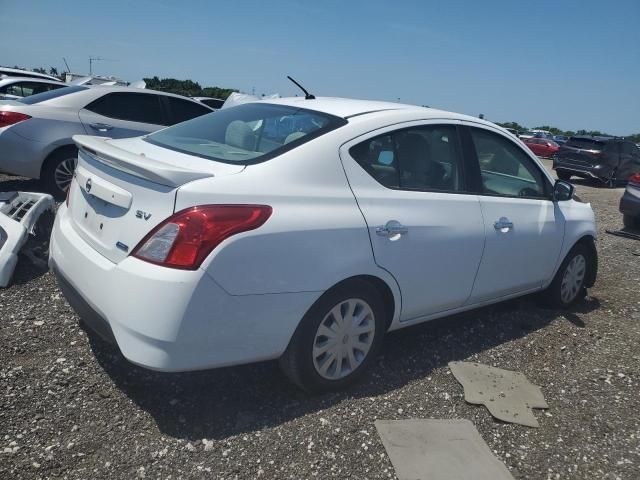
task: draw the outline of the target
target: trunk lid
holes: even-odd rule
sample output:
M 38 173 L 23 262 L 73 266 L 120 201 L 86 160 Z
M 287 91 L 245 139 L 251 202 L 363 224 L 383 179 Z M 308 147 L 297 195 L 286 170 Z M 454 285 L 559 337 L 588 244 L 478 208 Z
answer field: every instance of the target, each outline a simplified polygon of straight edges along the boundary
M 192 181 L 209 177 L 218 177 L 238 173 L 245 169 L 244 165 L 230 165 L 172 151 L 147 143 L 141 138 L 116 140 L 80 135 L 73 137 L 79 148 L 78 164 L 69 196 L 69 214 L 74 228 L 87 243 L 110 261 L 117 263 L 125 258 L 153 227 L 174 213 L 176 191 L 183 185 Z

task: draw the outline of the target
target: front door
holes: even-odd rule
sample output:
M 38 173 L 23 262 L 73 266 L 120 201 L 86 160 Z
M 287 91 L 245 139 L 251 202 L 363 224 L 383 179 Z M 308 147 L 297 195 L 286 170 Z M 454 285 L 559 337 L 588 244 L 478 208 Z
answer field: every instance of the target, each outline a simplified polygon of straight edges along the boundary
M 474 166 L 478 168 L 476 175 L 480 180 L 477 185 L 486 233 L 486 242 L 483 257 L 469 304 L 478 303 L 536 289 L 553 276 L 562 245 L 564 233 L 564 219 L 560 210 L 552 200 L 552 184 L 537 161 L 528 153 L 505 135 L 482 128 L 469 127 L 465 133 L 471 137 L 469 154 L 474 160 Z
M 394 276 L 400 287 L 402 299 L 401 322 L 462 306 L 470 295 L 481 258 L 485 239 L 484 227 L 478 196 L 468 192 L 457 126 L 424 123 L 407 128 L 387 128 L 347 144 L 341 150 L 341 156 L 349 182 L 368 226 L 375 262 Z

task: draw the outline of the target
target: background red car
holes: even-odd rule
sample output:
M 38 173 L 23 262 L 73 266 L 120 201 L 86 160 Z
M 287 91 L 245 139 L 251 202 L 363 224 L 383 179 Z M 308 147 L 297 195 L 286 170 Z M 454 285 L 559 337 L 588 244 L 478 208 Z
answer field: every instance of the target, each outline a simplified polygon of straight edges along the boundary
M 538 156 L 543 157 L 547 157 L 551 158 L 559 149 L 559 145 L 552 140 L 544 138 L 530 138 L 528 139 L 523 139 L 523 141 L 527 147 L 531 150 Z

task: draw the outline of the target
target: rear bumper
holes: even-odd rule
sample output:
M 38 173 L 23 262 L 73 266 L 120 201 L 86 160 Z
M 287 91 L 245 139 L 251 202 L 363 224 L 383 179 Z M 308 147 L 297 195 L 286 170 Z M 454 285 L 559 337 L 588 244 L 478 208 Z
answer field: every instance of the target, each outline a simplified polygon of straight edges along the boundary
M 611 169 L 603 165 L 596 165 L 592 166 L 580 165 L 564 161 L 556 156 L 553 163 L 553 169 L 559 171 L 569 172 L 573 175 L 585 178 L 593 178 L 602 181 L 606 181 L 611 174 Z
M 10 127 L 0 129 L 0 172 L 32 178 L 39 178 L 43 160 L 45 144 L 33 140 L 29 140 L 12 132 Z
M 75 231 L 69 220 L 66 208 L 62 205 L 56 218 L 50 245 L 50 263 L 58 279 L 62 291 L 70 304 L 88 326 L 108 340 L 115 341 L 125 358 L 138 365 L 158 371 L 181 371 L 211 368 L 276 358 L 284 351 L 300 319 L 322 292 L 307 292 L 264 295 L 231 296 L 203 271 L 185 271 L 160 267 L 129 257 L 117 264 L 112 263 L 89 246 Z
M 619 209 L 622 214 L 640 218 L 640 188 L 639 191 L 638 196 L 632 194 L 626 189 L 620 201 Z

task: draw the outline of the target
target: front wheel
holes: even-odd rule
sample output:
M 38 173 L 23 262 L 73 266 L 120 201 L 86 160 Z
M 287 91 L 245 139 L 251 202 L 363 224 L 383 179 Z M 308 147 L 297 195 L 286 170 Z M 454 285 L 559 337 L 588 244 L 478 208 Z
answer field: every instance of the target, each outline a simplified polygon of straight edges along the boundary
M 308 392 L 323 392 L 343 389 L 355 383 L 366 371 L 381 346 L 386 327 L 385 310 L 377 290 L 369 283 L 359 280 L 352 280 L 325 293 L 310 309 L 304 317 L 293 336 L 287 349 L 280 360 L 281 369 L 293 382 Z
M 552 282 L 547 289 L 545 293 L 545 299 L 548 304 L 554 307 L 567 308 L 580 299 L 586 297 L 586 289 L 584 285 L 590 263 L 589 252 L 583 245 L 576 245 L 567 255 L 558 270 Z
M 570 180 L 572 176 L 571 173 L 564 171 L 557 171 L 557 174 L 558 178 L 564 181 L 568 181 Z

